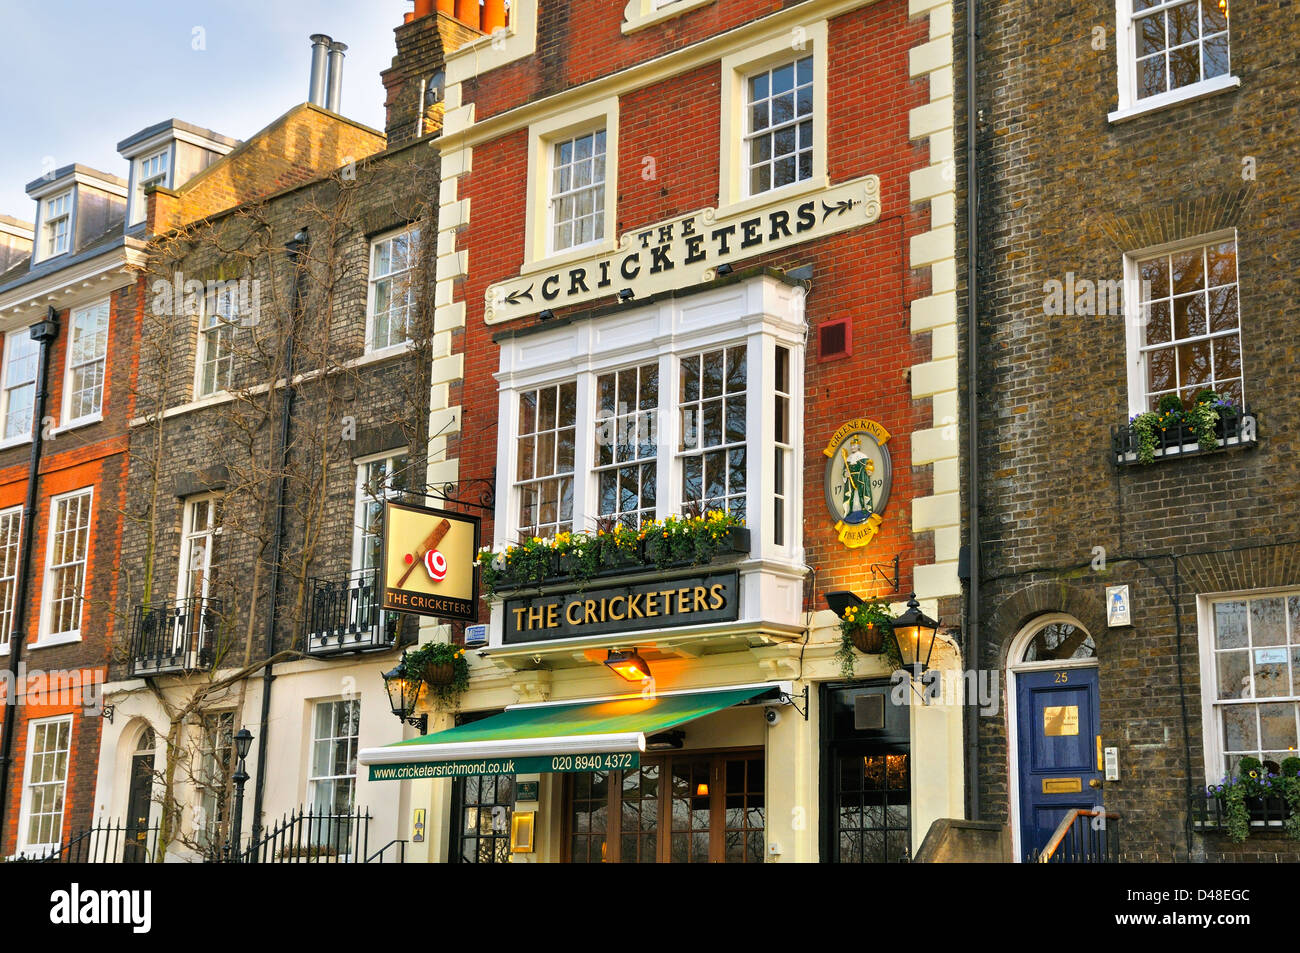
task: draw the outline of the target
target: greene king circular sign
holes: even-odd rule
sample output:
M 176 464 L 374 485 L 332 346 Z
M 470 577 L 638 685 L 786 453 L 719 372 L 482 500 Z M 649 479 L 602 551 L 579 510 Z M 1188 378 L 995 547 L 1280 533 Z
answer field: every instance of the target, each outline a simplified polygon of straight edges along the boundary
M 827 505 L 840 540 L 847 548 L 865 547 L 877 532 L 888 501 L 892 479 L 891 457 L 886 445 L 891 436 L 881 425 L 869 419 L 859 418 L 846 423 L 837 430 L 823 452 L 827 459 L 825 485 Z

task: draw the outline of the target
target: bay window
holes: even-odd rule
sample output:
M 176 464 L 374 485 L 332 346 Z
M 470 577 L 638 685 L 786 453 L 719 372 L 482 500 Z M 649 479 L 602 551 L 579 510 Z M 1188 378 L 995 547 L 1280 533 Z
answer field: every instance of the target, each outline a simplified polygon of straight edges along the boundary
M 570 381 L 558 385 L 529 390 L 519 395 L 516 482 L 520 499 L 518 524 L 521 535 L 551 536 L 573 530 L 574 492 L 574 469 L 576 438 L 576 382 Z
M 801 464 L 792 438 L 801 420 L 803 320 L 793 287 L 765 276 L 735 290 L 713 290 L 562 327 L 540 327 L 502 339 L 498 451 L 511 486 L 497 498 L 498 545 L 514 544 L 521 537 L 550 537 L 562 532 L 594 532 L 618 522 L 634 528 L 648 520 L 724 509 L 743 518 L 751 530 L 754 555 L 793 562 L 801 547 L 798 476 Z
M 655 516 L 657 499 L 657 453 L 655 415 L 659 405 L 659 367 L 657 362 L 598 375 L 595 450 L 598 487 L 597 517 L 603 522 L 616 520 L 633 529 Z
M 702 510 L 728 510 L 743 519 L 745 515 L 746 463 L 746 347 L 734 346 L 686 356 L 680 363 L 680 384 L 682 503 Z

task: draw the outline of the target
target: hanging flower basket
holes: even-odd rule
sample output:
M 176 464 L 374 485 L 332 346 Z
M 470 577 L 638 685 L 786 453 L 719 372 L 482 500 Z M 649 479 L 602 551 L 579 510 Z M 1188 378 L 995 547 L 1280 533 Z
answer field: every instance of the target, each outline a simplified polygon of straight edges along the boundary
M 850 631 L 850 638 L 854 647 L 863 654 L 878 654 L 884 651 L 884 627 L 879 624 L 874 623 L 854 628 Z
M 449 685 L 455 680 L 455 665 L 449 661 L 442 663 L 431 663 L 425 666 L 423 675 L 424 681 L 431 686 L 444 686 Z

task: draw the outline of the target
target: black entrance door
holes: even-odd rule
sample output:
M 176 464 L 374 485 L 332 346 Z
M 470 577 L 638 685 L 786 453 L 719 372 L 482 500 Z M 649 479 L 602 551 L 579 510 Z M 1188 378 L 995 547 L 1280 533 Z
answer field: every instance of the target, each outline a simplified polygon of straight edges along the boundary
M 885 680 L 844 687 L 827 686 L 822 689 L 821 748 L 822 782 L 821 860 L 833 863 L 901 862 L 911 858 L 911 758 L 908 709 L 891 703 L 891 686 Z
M 149 820 L 152 798 L 154 756 L 151 752 L 146 754 L 137 754 L 132 757 L 131 777 L 128 795 L 126 832 L 123 859 L 125 863 L 148 863 L 148 844 Z

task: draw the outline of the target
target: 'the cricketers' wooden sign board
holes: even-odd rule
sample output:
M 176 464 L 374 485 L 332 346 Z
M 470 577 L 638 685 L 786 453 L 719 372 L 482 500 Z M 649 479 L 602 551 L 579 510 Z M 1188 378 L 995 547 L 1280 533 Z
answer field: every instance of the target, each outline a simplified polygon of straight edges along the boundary
M 480 536 L 480 522 L 478 517 L 388 501 L 385 506 L 384 542 L 382 560 L 382 609 L 474 622 L 478 617 L 478 594 L 476 562 Z

